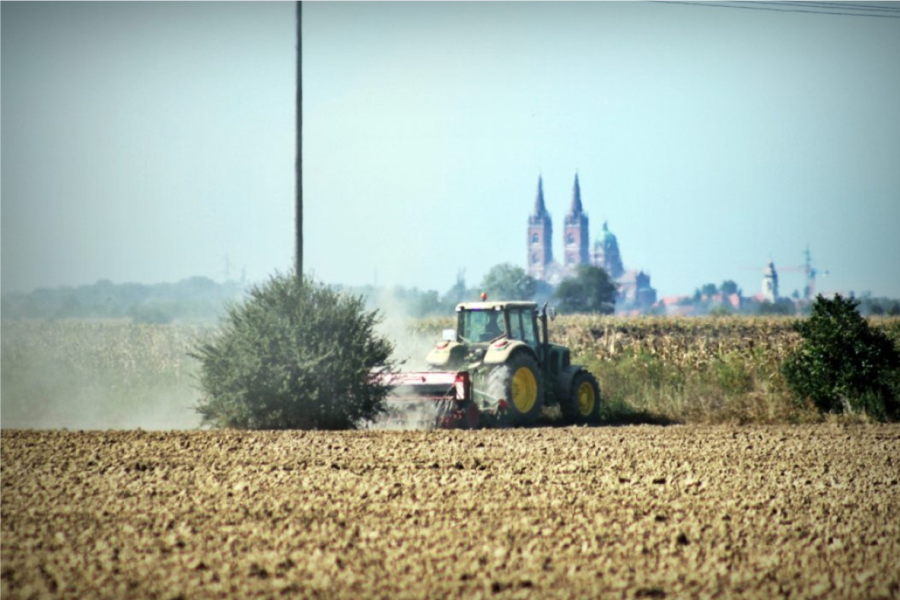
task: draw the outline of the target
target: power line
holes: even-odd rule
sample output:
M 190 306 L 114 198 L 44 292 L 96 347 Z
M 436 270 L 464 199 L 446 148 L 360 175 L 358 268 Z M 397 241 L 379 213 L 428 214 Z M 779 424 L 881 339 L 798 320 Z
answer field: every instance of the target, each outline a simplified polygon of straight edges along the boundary
M 295 175 L 296 179 L 295 190 L 295 276 L 299 282 L 303 283 L 303 160 L 303 153 L 302 134 L 303 130 L 302 85 L 302 1 L 298 0 L 296 4 L 296 41 L 297 45 L 296 64 L 296 140 Z
M 788 8 L 782 9 L 770 7 L 758 6 L 744 6 L 736 4 L 722 4 L 703 1 L 697 2 L 670 0 L 650 0 L 655 3 L 686 5 L 692 6 L 724 8 L 767 11 L 787 13 L 791 12 L 798 13 L 841 16 L 849 16 L 875 18 L 888 18 L 899 19 L 900 15 L 838 12 L 822 10 L 801 10 L 794 8 Z M 780 2 L 764 2 L 760 4 L 767 4 L 774 5 L 783 4 Z
M 890 7 L 880 7 L 868 5 L 857 5 L 848 3 L 830 2 L 824 1 L 820 2 L 810 1 L 794 1 L 780 0 L 776 2 L 766 1 L 741 1 L 740 4 L 766 5 L 770 7 L 779 6 L 793 6 L 809 8 L 816 8 L 832 10 L 859 11 L 874 11 L 886 13 L 895 13 L 900 14 L 900 8 Z
M 789 12 L 843 16 L 852 16 L 876 18 L 900 18 L 900 14 L 896 15 L 890 14 L 876 14 L 861 12 L 840 12 L 856 9 L 849 6 L 834 7 L 842 10 L 831 10 L 830 3 L 782 2 L 744 2 L 740 4 L 751 4 L 755 6 L 742 6 L 737 3 L 719 4 L 708 2 L 673 2 L 675 3 L 702 6 L 711 6 L 725 8 L 735 8 L 751 10 L 765 10 L 775 12 Z M 790 4 L 791 7 L 777 8 L 783 4 Z M 805 10 L 798 7 L 810 8 Z
M 881 6 L 851 3 L 833 2 L 825 0 L 779 0 L 775 1 L 769 0 L 763 0 L 761 1 L 748 1 L 739 3 L 754 4 L 760 4 L 772 6 L 785 5 L 790 5 L 836 9 L 859 11 L 863 11 L 868 10 L 882 12 L 900 12 L 900 7 L 888 6 Z

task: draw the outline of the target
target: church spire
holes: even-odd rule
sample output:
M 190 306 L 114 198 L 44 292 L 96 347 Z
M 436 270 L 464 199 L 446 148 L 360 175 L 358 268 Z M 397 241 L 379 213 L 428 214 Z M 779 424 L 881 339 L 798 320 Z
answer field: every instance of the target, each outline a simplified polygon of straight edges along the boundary
M 579 180 L 576 172 L 571 206 L 565 218 L 564 244 L 565 252 L 565 268 L 570 274 L 574 272 L 578 265 L 590 264 L 590 255 L 588 247 L 589 239 L 589 219 L 583 208 Z
M 534 207 L 534 211 L 533 215 L 536 219 L 542 217 L 547 213 L 544 201 L 543 187 L 542 182 L 542 176 L 539 176 L 538 186 L 537 191 Z
M 534 204 L 534 213 L 527 218 L 529 223 L 528 232 L 528 273 L 534 278 L 545 281 L 550 274 L 548 270 L 553 262 L 552 247 L 552 221 L 544 202 L 542 178 L 539 176 L 536 198 Z
M 572 200 L 568 215 L 571 218 L 577 217 L 583 213 L 583 208 L 581 198 L 580 186 L 577 172 L 576 171 Z

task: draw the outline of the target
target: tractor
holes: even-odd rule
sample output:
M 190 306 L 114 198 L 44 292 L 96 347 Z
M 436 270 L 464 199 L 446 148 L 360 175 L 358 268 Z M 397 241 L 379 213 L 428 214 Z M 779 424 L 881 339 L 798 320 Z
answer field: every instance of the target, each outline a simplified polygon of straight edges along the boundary
M 555 318 L 555 312 L 545 304 L 540 309 L 537 303 L 520 301 L 488 301 L 483 294 L 481 302 L 460 303 L 456 308 L 457 327 L 443 331 L 442 340 L 428 353 L 426 360 L 430 371 L 384 374 L 384 381 L 393 387 L 393 399 L 414 414 L 420 401 L 436 402 L 435 423 L 437 427 L 519 426 L 534 423 L 544 407 L 558 405 L 565 421 L 575 424 L 599 423 L 601 397 L 597 379 L 583 367 L 570 364 L 570 349 L 548 341 L 548 318 Z

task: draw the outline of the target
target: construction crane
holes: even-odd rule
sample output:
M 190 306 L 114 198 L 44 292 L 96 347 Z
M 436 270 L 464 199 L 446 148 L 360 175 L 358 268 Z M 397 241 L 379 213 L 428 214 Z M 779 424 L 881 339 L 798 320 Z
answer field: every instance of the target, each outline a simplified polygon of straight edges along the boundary
M 816 280 L 818 275 L 827 276 L 831 271 L 825 270 L 820 273 L 816 268 L 812 266 L 812 258 L 808 243 L 803 255 L 805 260 L 804 264 L 790 267 L 781 268 L 782 271 L 803 273 L 806 277 L 806 286 L 804 287 L 803 298 L 806 300 L 812 300 L 816 294 Z
M 777 299 L 778 293 L 778 272 L 788 272 L 803 273 L 806 278 L 806 284 L 803 291 L 803 299 L 807 300 L 811 300 L 815 297 L 817 276 L 826 276 L 831 272 L 827 270 L 821 271 L 812 266 L 812 257 L 808 243 L 803 255 L 805 260 L 804 264 L 800 265 L 781 267 L 775 268 L 773 261 L 770 261 L 766 267 L 753 267 L 754 270 L 764 270 L 763 294 L 771 300 L 771 296 Z

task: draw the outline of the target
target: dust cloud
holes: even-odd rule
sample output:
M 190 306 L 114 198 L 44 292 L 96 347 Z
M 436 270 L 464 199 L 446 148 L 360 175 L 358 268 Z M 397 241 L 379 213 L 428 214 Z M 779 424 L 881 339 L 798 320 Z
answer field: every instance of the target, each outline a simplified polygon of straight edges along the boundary
M 389 290 L 385 290 L 369 299 L 369 304 L 380 311 L 382 320 L 376 328 L 376 333 L 390 340 L 394 345 L 394 351 L 391 358 L 398 371 L 425 371 L 430 370 L 425 359 L 428 353 L 440 339 L 443 327 L 452 327 L 452 320 L 442 319 L 434 319 L 426 321 L 408 314 L 403 303 Z M 394 393 L 386 402 L 386 412 L 374 421 L 363 424 L 363 428 L 384 429 L 432 429 L 447 410 L 446 404 L 432 401 L 417 401 L 399 400 Z
M 196 377 L 200 366 L 189 355 L 197 340 L 213 330 L 212 326 L 181 323 L 162 325 L 144 325 L 112 320 L 5 320 L 0 325 L 2 348 L 0 355 L 0 426 L 5 429 L 74 429 L 94 430 L 117 429 L 171 430 L 198 428 L 202 420 L 195 408 L 201 396 Z M 369 302 L 381 311 L 383 319 L 376 331 L 395 344 L 392 359 L 401 371 L 426 370 L 425 356 L 440 337 L 442 328 L 453 326 L 450 319 L 433 319 L 426 322 L 407 315 L 391 293 L 386 292 Z M 412 412 L 413 420 L 405 419 L 404 429 L 412 422 L 424 428 L 439 416 L 437 408 L 427 403 L 413 410 L 408 405 L 389 402 L 389 415 Z
M 368 299 L 370 305 L 379 310 L 382 320 L 376 327 L 376 333 L 389 339 L 394 345 L 394 352 L 391 358 L 402 371 L 423 371 L 429 368 L 424 358 L 440 339 L 442 328 L 453 327 L 452 319 L 430 319 L 426 321 L 408 314 L 405 306 L 391 290 L 385 290 Z
M 197 428 L 202 418 L 194 409 L 200 395 L 195 383 L 196 363 L 187 355 L 198 328 L 178 325 L 156 326 L 109 322 L 62 321 L 4 322 L 0 331 L 2 338 L 2 382 L 0 386 L 0 424 L 5 429 L 79 429 L 90 430 L 125 429 L 164 430 Z

